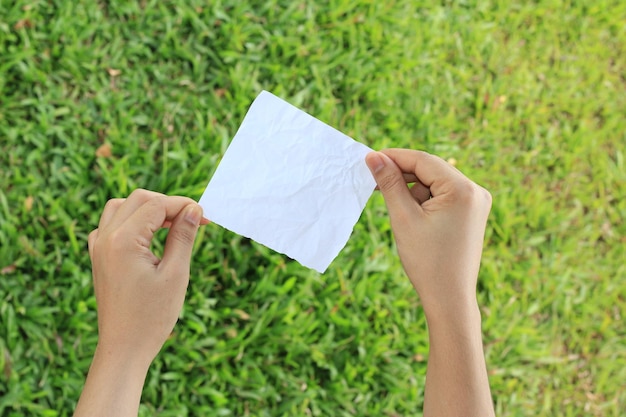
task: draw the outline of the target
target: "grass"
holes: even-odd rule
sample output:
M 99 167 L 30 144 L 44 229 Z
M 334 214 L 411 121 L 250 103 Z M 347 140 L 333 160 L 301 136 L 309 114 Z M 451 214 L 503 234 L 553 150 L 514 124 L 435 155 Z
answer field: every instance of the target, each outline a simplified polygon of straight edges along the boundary
M 499 416 L 619 416 L 626 408 L 626 266 L 626 169 L 623 150 L 626 143 L 626 3 L 618 1 L 392 1 L 287 1 L 89 2 L 0 0 L 0 415 L 71 416 L 96 342 L 96 313 L 85 241 L 108 198 L 125 196 L 139 187 L 198 199 L 254 96 L 265 88 L 374 148 L 394 146 L 423 149 L 457 161 L 457 167 L 494 194 L 479 285 L 487 359 L 496 409 Z M 187 302 L 177 328 L 148 375 L 140 416 L 420 415 L 428 346 L 423 313 L 395 255 L 384 203 L 377 194 L 369 203 L 348 244 L 326 274 L 319 275 L 263 247 L 211 225 L 203 229 L 196 243 Z

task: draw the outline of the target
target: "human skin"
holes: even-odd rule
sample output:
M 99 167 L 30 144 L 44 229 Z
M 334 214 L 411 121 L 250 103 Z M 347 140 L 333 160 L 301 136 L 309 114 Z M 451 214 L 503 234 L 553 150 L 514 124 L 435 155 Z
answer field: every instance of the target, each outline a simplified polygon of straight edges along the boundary
M 126 199 L 112 199 L 106 204 L 98 228 L 89 235 L 89 253 L 92 260 L 93 279 L 98 309 L 98 324 L 99 338 L 91 367 L 74 416 L 137 416 L 142 389 L 149 366 L 171 333 L 182 307 L 189 279 L 189 266 L 193 243 L 200 223 L 207 223 L 202 217 L 202 208 L 189 198 L 168 196 L 144 190 L 136 190 Z M 163 227 L 170 227 L 162 259 L 158 259 L 149 248 L 155 231 Z
M 402 265 L 421 299 L 429 327 L 430 350 L 426 380 L 424 416 L 494 416 L 482 345 L 480 315 L 476 299 L 476 285 L 486 222 L 491 203 L 491 195 L 440 158 L 418 151 L 390 149 L 367 154 L 366 161 L 386 201 Z M 188 283 L 192 247 L 199 225 L 209 222 L 202 215 L 202 209 L 193 200 L 183 197 L 170 197 L 144 190 L 136 190 L 126 199 L 111 199 L 105 207 L 98 226 L 89 236 L 89 247 L 98 312 L 98 343 L 84 388 L 75 411 L 75 416 L 136 416 L 148 368 L 174 327 L 183 304 Z M 162 227 L 170 227 L 162 259 L 158 259 L 149 249 L 155 232 Z
M 487 218 L 491 207 L 491 196 L 486 190 L 469 180 L 455 168 L 438 157 L 423 152 L 403 149 L 390 149 L 367 154 L 366 161 L 385 199 L 401 262 L 422 303 L 428 324 L 430 348 L 427 370 L 424 405 L 424 416 L 495 416 L 489 385 L 482 343 L 481 320 L 476 297 L 476 286 Z M 414 183 L 413 187 L 408 188 L 407 183 Z

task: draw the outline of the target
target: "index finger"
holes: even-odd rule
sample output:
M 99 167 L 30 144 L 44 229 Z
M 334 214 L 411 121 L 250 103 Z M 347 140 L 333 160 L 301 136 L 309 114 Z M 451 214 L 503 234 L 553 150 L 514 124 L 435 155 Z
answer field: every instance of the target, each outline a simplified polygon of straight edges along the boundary
M 101 222 L 100 229 L 105 227 L 114 229 L 120 226 L 145 204 L 157 199 L 163 198 L 174 199 L 178 200 L 181 205 L 189 204 L 194 202 L 193 200 L 187 197 L 179 196 L 167 196 L 163 194 L 143 189 L 136 189 L 119 205 L 115 213 L 107 219 L 106 223 Z M 169 218 L 166 218 L 164 223 L 159 224 L 159 227 L 169 226 Z
M 142 245 L 148 247 L 152 239 L 155 232 L 161 228 L 167 223 L 171 223 L 184 208 L 190 204 L 197 204 L 192 200 L 174 196 L 156 196 L 146 202 L 127 218 L 121 226 L 127 236 L 136 237 L 140 237 Z
M 440 158 L 422 151 L 403 149 L 386 149 L 380 151 L 388 156 L 393 160 L 403 173 L 408 174 L 414 174 L 421 183 L 425 186 L 432 189 L 433 195 L 437 193 L 438 186 L 443 182 L 468 179 L 463 174 L 447 162 Z

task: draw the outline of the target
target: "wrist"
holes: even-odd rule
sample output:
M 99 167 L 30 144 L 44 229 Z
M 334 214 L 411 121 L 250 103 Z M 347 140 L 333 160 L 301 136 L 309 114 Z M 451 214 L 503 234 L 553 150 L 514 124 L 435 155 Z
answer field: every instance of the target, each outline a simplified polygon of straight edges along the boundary
M 447 301 L 442 303 L 424 303 L 423 306 L 428 326 L 431 332 L 439 328 L 448 329 L 457 332 L 465 333 L 468 331 L 476 331 L 480 332 L 481 324 L 481 316 L 477 301 L 475 297 L 469 297 L 461 299 L 456 299 L 451 302 Z
M 148 369 L 154 358 L 153 356 L 143 352 L 142 350 L 135 348 L 105 343 L 99 341 L 95 350 L 93 364 L 104 364 L 109 367 L 113 367 L 128 370 L 130 374 L 136 374 L 147 373 Z
M 122 349 L 111 349 L 100 343 L 96 349 L 83 391 L 74 414 L 75 417 L 90 416 L 94 417 L 115 415 L 124 416 L 137 415 L 143 386 L 151 361 L 144 356 Z

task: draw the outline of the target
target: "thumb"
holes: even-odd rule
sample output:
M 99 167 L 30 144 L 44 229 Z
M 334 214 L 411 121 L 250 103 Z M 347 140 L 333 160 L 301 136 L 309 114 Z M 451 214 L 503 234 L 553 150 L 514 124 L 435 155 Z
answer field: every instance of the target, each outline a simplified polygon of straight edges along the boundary
M 195 203 L 190 203 L 180 212 L 172 222 L 166 241 L 164 252 L 161 264 L 164 269 L 180 269 L 180 273 L 188 273 L 190 261 L 193 245 L 203 213 L 201 206 Z
M 412 196 L 401 171 L 395 163 L 386 154 L 379 152 L 370 152 L 366 157 L 366 163 L 372 174 L 384 198 L 391 216 L 400 210 L 405 210 L 410 207 L 419 206 Z

